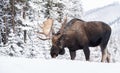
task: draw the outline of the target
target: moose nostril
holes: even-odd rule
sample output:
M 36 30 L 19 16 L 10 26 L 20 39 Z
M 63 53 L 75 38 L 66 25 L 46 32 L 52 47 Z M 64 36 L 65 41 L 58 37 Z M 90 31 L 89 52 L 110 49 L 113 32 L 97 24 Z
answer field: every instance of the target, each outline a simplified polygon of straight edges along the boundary
M 53 58 L 56 58 L 56 55 L 53 55 Z
M 56 58 L 58 56 L 54 53 L 52 54 L 51 55 L 52 58 Z

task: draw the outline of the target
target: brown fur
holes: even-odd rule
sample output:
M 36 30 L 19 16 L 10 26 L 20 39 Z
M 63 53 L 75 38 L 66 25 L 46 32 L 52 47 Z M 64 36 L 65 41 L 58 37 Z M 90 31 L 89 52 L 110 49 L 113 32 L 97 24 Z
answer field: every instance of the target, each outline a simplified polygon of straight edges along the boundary
M 104 62 L 106 59 L 109 63 L 110 60 L 109 59 L 108 49 L 107 51 L 106 47 L 111 34 L 111 29 L 106 23 L 97 21 L 86 22 L 82 20 L 78 19 L 73 19 L 70 21 L 61 28 L 65 28 L 64 29 L 60 29 L 58 33 L 54 34 L 52 40 L 52 46 L 51 51 L 50 53 L 52 57 L 57 57 L 59 53 L 60 55 L 61 53 L 61 55 L 65 53 L 64 47 L 65 48 L 66 46 L 69 50 L 70 54 L 72 60 L 74 60 L 76 55 L 76 50 L 83 49 L 85 56 L 86 60 L 87 60 L 91 59 L 89 58 L 90 56 L 90 52 L 89 47 L 94 47 L 99 45 L 101 47 L 102 57 L 101 61 Z

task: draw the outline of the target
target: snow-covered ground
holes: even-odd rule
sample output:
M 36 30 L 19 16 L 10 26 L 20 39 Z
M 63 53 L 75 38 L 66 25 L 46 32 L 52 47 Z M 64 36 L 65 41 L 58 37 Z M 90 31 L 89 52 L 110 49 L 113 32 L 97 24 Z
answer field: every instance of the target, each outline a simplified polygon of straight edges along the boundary
M 53 59 L 49 60 L 39 59 L 34 59 L 18 58 L 4 57 L 0 57 L 0 73 L 119 73 L 120 71 L 120 63 L 104 63 L 88 62 L 75 61 L 67 60 L 59 60 Z

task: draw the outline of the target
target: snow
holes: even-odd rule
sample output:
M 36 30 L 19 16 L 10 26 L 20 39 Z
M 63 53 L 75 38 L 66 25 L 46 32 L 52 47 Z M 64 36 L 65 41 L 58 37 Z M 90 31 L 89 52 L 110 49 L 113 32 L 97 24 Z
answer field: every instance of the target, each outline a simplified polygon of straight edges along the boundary
M 114 2 L 119 2 L 120 4 L 120 0 L 82 0 L 82 4 L 85 12 L 90 10 L 93 9 L 105 6 L 106 5 L 110 4 Z
M 86 12 L 84 16 L 84 19 L 88 21 L 92 21 L 90 20 L 95 21 L 102 21 L 108 23 L 110 23 L 120 17 L 120 12 L 119 14 L 120 10 L 120 4 L 115 2 L 115 3 L 110 4 L 102 7 L 91 10 Z
M 74 61 L 70 60 L 60 60 L 52 59 L 48 60 L 40 59 L 30 59 L 22 58 L 6 57 L 2 57 L 1 55 L 0 60 L 0 73 L 119 73 L 120 71 L 120 63 L 105 63 L 89 62 Z
M 13 33 L 9 34 L 10 37 L 7 39 L 9 40 L 7 44 L 3 46 L 3 45 L 0 44 L 0 73 L 83 73 L 109 73 L 120 73 L 120 63 L 117 62 L 120 62 L 120 48 L 119 50 L 120 44 L 120 40 L 119 36 L 120 32 L 120 27 L 118 27 L 120 23 L 120 4 L 118 3 L 116 3 L 110 4 L 116 0 L 83 0 L 82 0 L 83 4 L 83 6 L 86 5 L 86 7 L 84 7 L 85 11 L 84 20 L 90 21 L 92 20 L 103 21 L 107 23 L 110 23 L 110 25 L 112 28 L 112 35 L 109 42 L 108 47 L 109 50 L 111 54 L 111 59 L 112 63 L 100 63 L 101 58 L 101 54 L 99 46 L 95 49 L 90 48 L 91 53 L 90 58 L 90 62 L 87 62 L 86 63 L 84 54 L 82 50 L 78 50 L 77 52 L 76 59 L 73 61 L 70 60 L 70 56 L 67 48 L 66 50 L 65 48 L 66 52 L 63 56 L 59 55 L 56 59 L 51 59 L 50 52 L 51 42 L 50 40 L 46 41 L 39 40 L 36 36 L 40 36 L 36 33 L 39 29 L 40 30 L 38 25 L 42 24 L 42 22 L 47 18 L 44 18 L 45 14 L 39 11 L 43 10 L 44 12 L 45 8 L 43 7 L 45 4 L 45 2 L 40 2 L 43 0 L 31 0 L 31 2 L 29 2 L 31 8 L 30 13 L 28 11 L 28 14 L 25 19 L 21 18 L 22 14 L 18 14 L 17 20 L 18 19 L 20 19 L 24 25 L 24 26 L 16 26 L 16 28 L 20 28 L 21 30 L 16 29 L 16 31 L 20 32 L 15 34 Z M 79 12 L 81 13 L 78 12 L 81 11 L 79 0 L 54 0 L 61 3 L 66 4 L 64 12 L 65 13 L 64 15 L 68 14 L 68 16 L 72 18 L 75 15 L 79 17 L 83 13 Z M 23 30 L 27 30 L 27 41 L 25 44 L 23 41 Z M 51 12 L 54 13 L 50 16 L 54 16 L 52 18 L 57 19 L 58 15 L 56 12 Z M 57 26 L 54 26 L 55 27 L 61 28 L 57 25 L 60 25 L 61 24 L 56 21 L 53 23 Z M 21 9 L 22 6 L 18 5 L 15 6 L 19 9 Z M 4 27 L 5 27 L 2 23 L 1 28 Z M 13 57 L 7 57 L 8 56 L 15 56 Z M 74 9 L 79 9 L 75 11 L 74 10 Z M 29 26 L 30 27 L 23 27 L 25 26 Z M 52 10 L 56 10 L 55 8 Z M 59 30 L 56 28 L 55 28 L 55 29 Z M 5 56 L 7 56 L 6 57 L 2 57 Z M 38 4 L 41 3 L 43 4 Z M 31 19 L 28 18 L 30 17 Z M 93 3 L 94 1 L 94 5 Z

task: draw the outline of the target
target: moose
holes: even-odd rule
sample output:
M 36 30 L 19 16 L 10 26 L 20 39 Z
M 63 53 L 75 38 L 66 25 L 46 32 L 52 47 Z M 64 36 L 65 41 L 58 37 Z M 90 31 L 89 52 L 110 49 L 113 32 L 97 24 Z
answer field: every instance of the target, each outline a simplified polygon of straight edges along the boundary
M 65 53 L 65 48 L 66 46 L 69 50 L 70 56 L 72 61 L 73 60 L 74 60 L 76 56 L 76 50 L 82 49 L 84 53 L 86 61 L 89 61 L 90 59 L 90 51 L 89 47 L 93 47 L 100 46 L 102 55 L 101 62 L 106 62 L 104 61 L 110 62 L 110 53 L 108 51 L 107 46 L 111 33 L 111 27 L 107 24 L 101 21 L 91 21 L 87 22 L 83 20 L 76 18 L 73 19 L 68 22 L 67 23 L 67 18 L 65 18 L 63 22 L 61 27 L 57 33 L 52 32 L 52 46 L 50 50 L 50 54 L 52 58 L 56 58 L 59 54 L 62 55 Z

